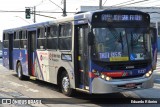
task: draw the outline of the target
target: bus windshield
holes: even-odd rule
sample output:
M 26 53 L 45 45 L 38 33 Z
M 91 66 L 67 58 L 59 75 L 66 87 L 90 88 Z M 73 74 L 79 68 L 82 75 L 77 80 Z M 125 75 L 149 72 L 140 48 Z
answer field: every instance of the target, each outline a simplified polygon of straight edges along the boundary
M 94 38 L 94 44 L 92 47 L 92 58 L 93 60 L 104 61 L 129 61 L 142 60 L 146 60 L 150 58 L 150 42 L 149 35 L 147 31 L 147 28 L 93 28 Z

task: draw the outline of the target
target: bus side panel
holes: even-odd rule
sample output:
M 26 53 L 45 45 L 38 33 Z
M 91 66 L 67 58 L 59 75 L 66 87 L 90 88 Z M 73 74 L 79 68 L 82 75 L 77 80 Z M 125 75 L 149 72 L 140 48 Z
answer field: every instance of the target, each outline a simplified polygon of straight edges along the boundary
M 37 53 L 37 55 L 35 63 L 35 67 L 36 75 L 37 79 L 45 81 L 52 83 L 57 84 L 57 80 L 58 70 L 62 67 L 66 70 L 69 75 L 69 76 L 71 80 L 71 87 L 75 88 L 73 87 L 75 87 L 73 80 L 74 82 L 74 74 L 72 60 L 72 54 L 70 53 L 64 53 L 53 51 L 42 51 L 38 50 Z M 68 59 L 66 59 L 66 57 L 67 56 Z M 65 59 L 63 59 L 61 58 L 65 58 Z M 68 58 L 69 56 L 70 58 Z
M 20 50 L 17 48 L 18 49 L 14 48 L 13 51 L 13 57 L 14 69 L 16 72 L 16 66 L 18 59 L 19 61 L 20 54 Z
M 28 57 L 27 54 L 28 56 L 27 51 L 28 50 L 24 49 L 20 51 L 20 55 L 19 59 L 21 63 L 23 72 L 23 75 L 29 76 L 28 73 L 28 59 L 27 61 Z
M 46 51 L 37 51 L 37 57 L 35 59 L 35 72 L 37 79 L 49 82 L 49 69 L 48 56 L 48 52 Z
M 9 69 L 9 50 L 7 49 L 3 49 L 3 66 Z

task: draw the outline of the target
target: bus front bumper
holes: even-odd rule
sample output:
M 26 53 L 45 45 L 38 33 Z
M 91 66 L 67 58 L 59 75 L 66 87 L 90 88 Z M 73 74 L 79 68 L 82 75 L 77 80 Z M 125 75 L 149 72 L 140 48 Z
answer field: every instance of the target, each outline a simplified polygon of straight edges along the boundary
M 153 86 L 153 77 L 152 74 L 149 78 L 141 77 L 137 78 L 123 79 L 115 79 L 110 81 L 106 81 L 100 78 L 94 78 L 92 82 L 91 93 L 96 93 L 94 94 L 98 93 L 96 94 L 101 93 L 110 93 L 119 92 L 132 90 L 136 90 L 143 89 L 152 88 Z M 130 84 L 134 84 L 136 86 L 132 87 L 125 87 L 128 86 Z

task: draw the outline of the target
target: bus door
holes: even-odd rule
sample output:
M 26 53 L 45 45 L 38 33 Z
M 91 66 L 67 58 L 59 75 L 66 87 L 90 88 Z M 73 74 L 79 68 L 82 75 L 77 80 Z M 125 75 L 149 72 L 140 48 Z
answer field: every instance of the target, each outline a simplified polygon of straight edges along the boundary
M 152 66 L 154 70 L 156 69 L 157 59 L 157 54 L 158 50 L 157 43 L 157 37 L 158 33 L 157 35 L 157 29 L 152 27 L 150 29 L 151 40 L 152 46 Z
M 77 72 L 75 73 L 77 77 L 76 78 L 76 82 L 79 86 L 76 85 L 76 87 L 84 89 L 88 89 L 86 87 L 90 86 L 89 85 L 88 70 L 89 72 L 89 64 L 88 57 L 89 59 L 88 43 L 87 44 L 88 40 L 88 34 L 89 30 L 88 29 L 88 25 L 78 25 L 77 27 L 76 25 L 75 32 L 75 50 L 77 50 L 76 53 L 75 57 L 77 57 L 74 59 L 78 60 L 75 62 L 77 62 L 76 64 L 77 68 L 76 66 L 77 69 L 75 71 Z
M 32 31 L 28 31 L 28 72 L 30 76 L 35 76 L 34 63 L 35 65 L 34 61 L 35 63 L 35 57 L 36 43 L 36 30 L 30 30 Z
M 13 39 L 14 35 L 15 34 L 11 33 L 9 35 L 9 69 L 13 70 L 13 65 L 14 67 L 13 62 Z

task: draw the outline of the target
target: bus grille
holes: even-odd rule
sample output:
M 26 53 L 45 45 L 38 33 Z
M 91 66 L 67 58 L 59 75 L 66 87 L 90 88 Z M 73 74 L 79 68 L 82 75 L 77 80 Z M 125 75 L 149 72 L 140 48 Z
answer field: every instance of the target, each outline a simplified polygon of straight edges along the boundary
M 148 65 L 149 67 L 150 61 L 146 60 L 144 61 L 139 61 L 125 62 L 108 62 L 110 63 L 106 62 L 95 62 L 96 64 L 104 68 L 104 69 L 111 70 L 128 70 L 135 69 L 146 68 Z
M 138 63 L 131 63 L 127 62 L 129 63 L 122 63 L 110 65 L 107 67 L 111 70 L 125 70 L 134 69 L 145 68 L 149 65 L 148 62 Z

